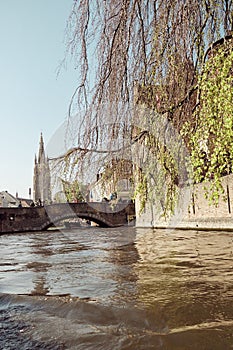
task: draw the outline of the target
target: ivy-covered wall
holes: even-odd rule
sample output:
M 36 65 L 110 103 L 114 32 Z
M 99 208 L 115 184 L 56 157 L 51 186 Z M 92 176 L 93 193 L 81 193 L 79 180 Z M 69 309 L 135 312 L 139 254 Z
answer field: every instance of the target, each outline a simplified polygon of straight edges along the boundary
M 136 200 L 136 214 L 137 218 L 136 223 L 136 227 L 152 227 L 159 228 L 168 227 L 173 228 L 196 229 L 233 230 L 233 174 L 221 178 L 221 183 L 225 193 L 220 196 L 218 205 L 210 204 L 209 198 L 206 198 L 206 192 L 211 185 L 211 182 L 207 183 L 202 183 L 183 188 L 180 195 L 174 215 L 173 215 L 165 220 L 164 216 L 163 216 L 158 202 L 156 202 L 156 198 L 154 198 L 154 205 L 151 201 L 147 201 L 143 212 L 139 215 L 140 207 L 139 201 Z
M 232 222 L 232 203 L 233 193 L 232 189 L 233 139 L 233 69 L 233 40 L 231 35 L 212 44 L 204 56 L 202 68 L 196 74 L 189 96 L 195 97 L 196 102 L 194 106 L 189 98 L 161 111 L 158 107 L 161 97 L 167 90 L 168 98 L 171 91 L 166 89 L 165 85 L 161 85 L 161 91 L 157 88 L 146 87 L 137 91 L 135 104 L 139 107 L 135 111 L 134 119 L 138 132 L 135 138 L 142 149 L 144 155 L 140 157 L 139 146 L 134 146 L 133 154 L 138 154 L 139 162 L 134 155 L 140 174 L 136 180 L 136 189 L 135 194 L 138 226 L 160 227 L 169 225 L 173 227 L 181 226 L 202 227 L 204 221 L 210 220 L 207 226 L 213 228 L 213 221 L 220 220 L 219 229 L 224 221 Z M 179 112 L 179 122 L 177 125 L 177 114 L 184 101 L 190 107 Z M 146 92 L 150 93 L 150 104 L 145 97 Z M 233 227 L 232 223 L 228 224 Z

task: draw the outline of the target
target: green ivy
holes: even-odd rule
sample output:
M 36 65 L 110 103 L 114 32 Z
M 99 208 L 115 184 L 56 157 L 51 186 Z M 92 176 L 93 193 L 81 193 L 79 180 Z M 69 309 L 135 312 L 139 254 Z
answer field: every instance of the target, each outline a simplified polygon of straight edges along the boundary
M 165 136 L 167 129 L 161 120 L 164 118 L 154 113 L 154 119 L 150 121 L 150 131 L 141 142 L 146 151 L 145 152 L 142 167 L 142 169 L 138 170 L 139 175 L 136 181 L 136 186 L 133 199 L 138 198 L 140 205 L 139 215 L 144 211 L 147 202 L 154 204 L 161 210 L 161 216 L 166 218 L 173 214 L 176 206 L 178 196 L 179 188 L 185 181 L 184 170 L 186 163 L 179 135 L 170 143 L 167 143 Z
M 141 179 L 138 181 L 134 191 L 133 198 L 134 201 L 138 196 L 140 205 L 139 210 L 139 214 L 142 214 L 145 209 L 146 202 L 147 200 L 148 188 L 148 184 L 147 177 L 144 175 L 140 174 Z
M 197 183 L 212 180 L 207 196 L 211 202 L 217 204 L 220 196 L 224 191 L 223 190 L 220 178 L 232 172 L 233 148 L 233 53 L 231 43 L 225 43 L 211 51 L 211 55 L 205 65 L 203 70 L 198 79 L 198 84 L 200 95 L 199 105 L 195 112 L 195 116 L 196 124 L 194 125 L 189 122 L 185 124 L 182 132 L 184 136 L 191 135 L 189 138 L 189 144 L 194 181 Z

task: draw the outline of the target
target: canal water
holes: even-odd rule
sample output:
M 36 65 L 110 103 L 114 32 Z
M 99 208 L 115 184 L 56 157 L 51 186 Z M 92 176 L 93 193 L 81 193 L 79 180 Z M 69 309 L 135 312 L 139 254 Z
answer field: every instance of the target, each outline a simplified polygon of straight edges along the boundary
M 175 350 L 233 350 L 233 233 L 220 232 L 138 229 L 131 227 L 112 229 L 92 227 L 66 231 L 56 231 L 20 234 L 0 235 L 0 349 L 9 350 L 59 349 L 144 350 L 150 349 Z

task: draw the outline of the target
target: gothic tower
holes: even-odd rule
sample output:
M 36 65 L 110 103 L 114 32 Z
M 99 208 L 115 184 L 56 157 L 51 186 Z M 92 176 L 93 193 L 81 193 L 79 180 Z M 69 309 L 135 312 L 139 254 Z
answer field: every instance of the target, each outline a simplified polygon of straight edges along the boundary
M 50 174 L 49 163 L 48 159 L 45 155 L 44 144 L 42 133 L 41 132 L 40 140 L 38 158 L 35 156 L 34 170 L 33 187 L 33 199 L 35 203 L 40 201 L 45 204 L 47 203 L 47 204 L 51 202 L 51 193 Z

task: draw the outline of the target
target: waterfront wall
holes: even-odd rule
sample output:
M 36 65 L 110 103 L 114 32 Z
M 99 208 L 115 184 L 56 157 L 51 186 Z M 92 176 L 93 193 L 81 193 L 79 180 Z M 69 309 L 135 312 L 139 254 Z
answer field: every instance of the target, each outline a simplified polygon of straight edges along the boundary
M 176 210 L 174 215 L 168 219 L 164 219 L 161 208 L 155 199 L 154 204 L 148 201 L 146 204 L 145 210 L 140 214 L 140 206 L 139 201 L 136 200 L 136 218 L 137 216 L 136 225 L 137 227 L 172 228 L 189 229 L 210 230 L 210 229 L 217 230 L 229 230 L 233 231 L 233 174 L 231 174 L 222 178 L 222 183 L 225 193 L 221 196 L 217 206 L 209 204 L 209 200 L 205 196 L 206 191 L 205 187 L 209 188 L 212 183 L 203 183 L 184 188 L 181 192 Z

